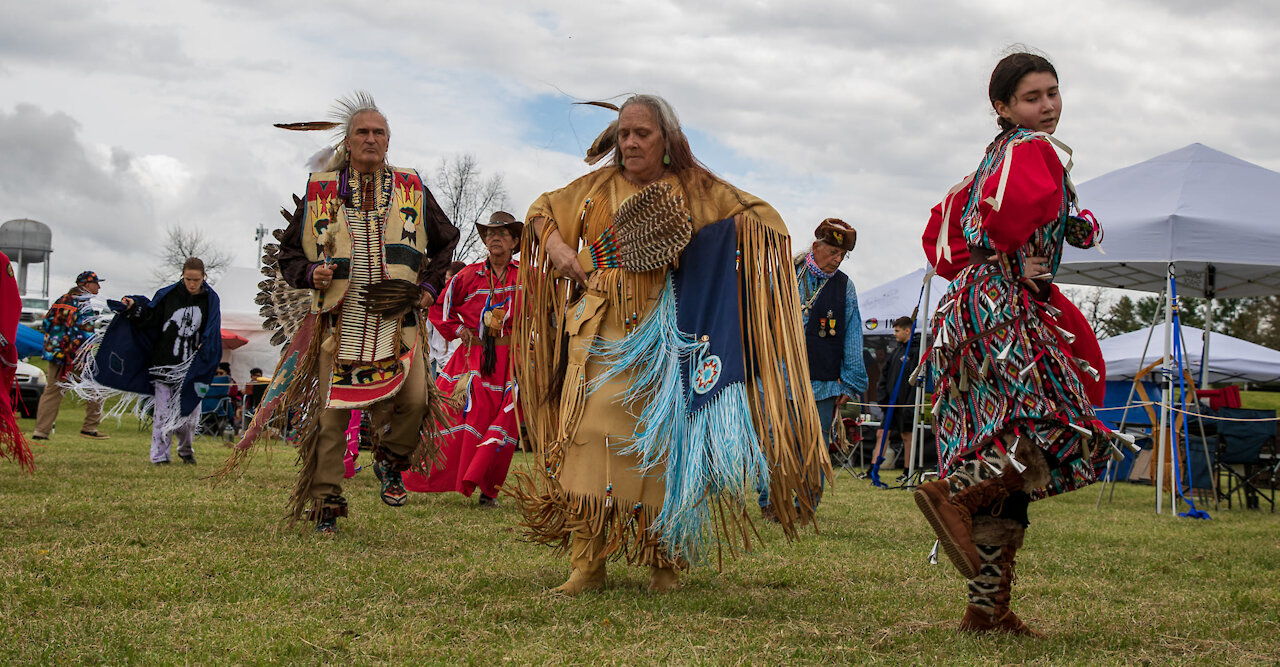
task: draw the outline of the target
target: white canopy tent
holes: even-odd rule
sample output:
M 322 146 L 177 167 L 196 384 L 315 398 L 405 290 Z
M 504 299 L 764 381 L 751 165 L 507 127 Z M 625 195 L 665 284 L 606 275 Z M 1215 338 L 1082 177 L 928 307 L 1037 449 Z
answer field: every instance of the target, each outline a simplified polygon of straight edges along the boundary
M 1092 210 L 1105 230 L 1101 249 L 1065 249 L 1056 282 L 1162 292 L 1166 299 L 1161 358 L 1166 371 L 1173 366 L 1173 296 L 1179 287 L 1183 296 L 1246 297 L 1280 293 L 1280 235 L 1275 232 L 1276 209 L 1272 202 L 1280 187 L 1280 174 L 1197 143 L 1103 175 L 1077 186 L 1081 206 Z M 1162 402 L 1160 436 L 1163 441 L 1171 415 L 1171 385 Z M 1157 513 L 1162 512 L 1163 484 L 1156 483 Z M 1164 470 L 1164 442 L 1159 448 L 1159 469 Z M 1201 353 L 1207 353 L 1210 346 L 1207 340 Z M 1173 373 L 1165 374 L 1171 384 Z
M 257 283 L 265 279 L 257 269 L 245 267 L 230 267 L 212 286 L 219 296 L 221 305 L 222 330 L 244 337 L 249 342 L 234 350 L 224 349 L 223 360 L 232 363 L 232 377 L 242 383 L 248 381 L 250 368 L 257 367 L 269 375 L 273 372 L 282 350 L 281 346 L 273 346 L 270 341 L 273 332 L 262 329 L 263 318 L 259 313 L 260 308 L 254 301 L 258 291 Z
M 1247 297 L 1280 293 L 1280 235 L 1276 231 L 1277 216 L 1276 193 L 1280 191 L 1280 174 L 1197 143 L 1100 176 L 1077 186 L 1081 206 L 1092 210 L 1105 231 L 1101 250 L 1066 248 L 1056 280 L 1063 283 L 1105 286 L 1155 292 L 1164 290 L 1169 264 L 1176 264 L 1177 280 L 1187 296 Z
M 858 307 L 863 320 L 863 336 L 893 335 L 892 322 L 901 316 L 911 316 L 921 296 L 921 290 L 926 272 L 924 267 L 867 290 L 858 289 Z M 917 323 L 917 330 L 925 328 L 937 307 L 937 301 L 950 285 L 946 279 L 934 275 L 930 281 L 931 298 L 929 306 Z
M 1208 381 L 1214 383 L 1248 382 L 1267 383 L 1280 382 L 1280 351 L 1219 333 L 1214 335 L 1212 354 L 1208 361 L 1207 373 Z M 1154 339 L 1152 327 L 1139 330 L 1099 341 L 1107 372 L 1105 380 L 1132 380 L 1139 369 L 1159 357 L 1160 353 L 1145 349 L 1149 339 Z M 1186 356 L 1190 362 L 1190 371 L 1194 377 L 1200 375 L 1203 330 L 1183 325 L 1181 329 L 1186 345 Z

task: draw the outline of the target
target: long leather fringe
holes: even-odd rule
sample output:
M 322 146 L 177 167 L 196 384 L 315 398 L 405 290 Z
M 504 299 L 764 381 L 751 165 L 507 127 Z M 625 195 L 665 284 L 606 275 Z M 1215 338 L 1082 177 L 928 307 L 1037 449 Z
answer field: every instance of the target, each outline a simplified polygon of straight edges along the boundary
M 823 479 L 832 480 L 830 461 L 821 439 L 817 411 L 810 386 L 795 276 L 791 269 L 789 237 L 783 232 L 774 230 L 748 211 L 737 216 L 743 290 L 740 311 L 747 364 L 758 371 L 748 377 L 748 395 L 754 396 L 751 417 L 770 467 L 770 491 L 784 534 L 791 540 L 798 536 L 798 527 L 812 523 Z M 604 497 L 570 497 L 553 477 L 563 459 L 562 396 L 547 369 L 561 368 L 567 335 L 562 324 L 573 287 L 561 278 L 533 233 L 522 237 L 520 279 L 525 287 L 525 317 L 516 322 L 515 339 L 523 343 L 512 346 L 527 432 L 541 464 L 532 474 L 517 472 L 509 492 L 520 502 L 526 535 L 531 541 L 567 551 L 576 529 L 585 537 L 604 537 L 607 553 L 632 563 L 669 562 L 657 537 L 648 531 L 659 510 L 643 506 L 634 520 L 625 513 L 632 506 L 616 498 L 608 508 Z M 751 548 L 751 537 L 760 538 L 745 508 L 725 496 L 708 500 L 717 504 L 714 535 L 718 558 Z M 621 273 L 610 281 L 594 275 L 593 284 L 603 285 L 606 296 L 613 304 L 644 303 L 665 275 L 660 271 L 638 274 L 606 269 L 596 274 Z M 619 321 L 647 315 L 623 306 L 609 309 Z M 558 233 L 557 221 L 547 215 L 541 235 Z M 571 396 L 563 405 L 576 410 L 585 399 Z M 735 190 L 740 202 L 749 209 L 748 202 Z
M 624 561 L 633 565 L 686 569 L 690 566 L 685 560 L 674 561 L 669 558 L 659 536 L 650 530 L 660 510 L 655 507 L 623 499 L 569 494 L 556 481 L 541 476 L 537 479 L 523 472 L 515 472 L 510 495 L 517 499 L 524 520 L 520 524 L 528 541 L 552 547 L 559 554 L 567 552 L 574 536 L 603 542 L 603 547 L 595 556 Z
M 808 379 L 809 375 L 795 275 L 791 270 L 789 238 L 770 229 L 749 212 L 740 214 L 738 228 L 744 288 L 741 300 L 741 314 L 748 368 L 754 366 L 758 373 L 748 375 L 748 394 L 759 397 L 751 414 L 770 464 L 770 498 L 785 535 L 791 540 L 798 535 L 797 527 L 813 522 L 823 478 L 833 479 L 829 457 L 822 442 L 816 406 Z

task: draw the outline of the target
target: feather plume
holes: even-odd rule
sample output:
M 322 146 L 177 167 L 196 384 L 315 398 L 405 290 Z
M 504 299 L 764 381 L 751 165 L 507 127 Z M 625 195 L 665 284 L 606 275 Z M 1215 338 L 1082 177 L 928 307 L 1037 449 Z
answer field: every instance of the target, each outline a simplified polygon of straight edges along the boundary
M 613 151 L 616 144 L 617 126 L 617 120 L 613 120 L 596 138 L 589 149 L 584 160 L 588 165 L 594 165 Z
M 597 137 L 588 150 L 584 161 L 588 164 L 593 165 L 612 152 L 616 143 L 617 120 L 613 120 Z M 595 101 L 587 101 L 583 102 L 577 102 L 573 104 L 594 106 L 618 112 L 620 107 L 609 102 Z
M 688 244 L 692 235 L 692 222 L 681 195 L 677 194 L 669 183 L 659 182 L 650 185 L 623 202 L 614 216 L 613 224 L 593 243 L 579 252 L 579 261 L 587 272 L 602 268 L 621 268 L 634 272 L 644 272 L 664 266 L 674 261 Z
M 366 91 L 357 90 L 347 97 L 337 99 L 331 107 L 329 117 L 335 121 L 335 126 L 340 125 L 344 126 L 348 124 L 353 116 L 363 111 L 378 111 L 378 108 L 371 94 Z
M 620 110 L 618 106 L 610 102 L 596 101 L 584 101 L 582 102 L 575 102 L 574 105 L 586 105 L 595 106 L 611 110 L 617 112 Z
M 360 297 L 360 303 L 372 313 L 379 315 L 385 318 L 398 318 L 415 308 L 422 294 L 421 286 L 409 281 L 400 279 L 385 279 L 365 287 Z
M 340 123 L 328 121 L 309 121 L 305 122 L 281 123 L 272 124 L 277 128 L 295 131 L 317 131 L 330 130 L 340 125 Z

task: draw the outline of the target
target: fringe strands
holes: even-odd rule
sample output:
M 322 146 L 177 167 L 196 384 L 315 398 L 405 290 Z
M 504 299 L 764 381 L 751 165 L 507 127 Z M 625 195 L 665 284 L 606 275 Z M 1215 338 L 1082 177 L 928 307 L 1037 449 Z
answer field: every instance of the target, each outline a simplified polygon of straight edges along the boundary
M 709 345 L 677 329 L 677 303 L 670 271 L 654 311 L 629 335 L 617 341 L 597 342 L 594 351 L 609 369 L 592 380 L 588 391 L 594 390 L 626 368 L 634 372 L 623 400 L 630 405 L 643 405 L 636 433 L 621 452 L 638 455 L 645 471 L 665 463 L 665 494 L 663 506 L 650 529 L 660 534 L 672 557 L 697 562 L 704 560 L 706 539 L 714 522 L 710 500 L 726 492 L 732 505 L 741 506 L 758 483 L 768 484 L 768 468 L 751 422 L 745 384 L 739 383 L 723 389 L 708 405 L 691 414 L 687 411 L 689 386 L 684 375 L 684 361 L 700 361 Z
M 81 369 L 79 375 L 69 375 L 57 385 L 86 401 L 101 402 L 105 405 L 108 399 L 118 399 L 112 406 L 104 411 L 103 416 L 119 419 L 126 414 L 131 414 L 143 421 L 149 418 L 155 420 L 159 413 L 154 396 L 132 393 L 105 386 L 95 381 L 98 371 L 96 357 L 104 334 L 100 332 L 94 335 L 83 344 L 77 353 L 74 367 Z M 154 421 L 154 428 L 170 434 L 185 426 L 198 424 L 201 414 L 200 401 L 189 415 L 181 415 L 181 390 L 171 391 L 164 412 L 166 418 L 162 421 Z M 178 387 L 184 383 L 194 359 L 193 355 L 179 364 L 153 367 L 150 371 L 152 381 Z

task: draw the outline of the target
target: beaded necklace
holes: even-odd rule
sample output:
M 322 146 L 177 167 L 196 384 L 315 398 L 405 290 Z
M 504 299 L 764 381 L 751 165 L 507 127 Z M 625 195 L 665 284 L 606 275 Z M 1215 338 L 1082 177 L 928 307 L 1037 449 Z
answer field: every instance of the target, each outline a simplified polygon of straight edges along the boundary
M 823 277 L 822 281 L 817 285 L 813 292 L 808 295 L 801 307 L 801 311 L 802 315 L 808 313 L 815 299 L 825 285 L 835 274 L 835 272 L 828 274 L 822 271 L 816 264 L 813 259 L 812 253 L 809 253 L 806 257 L 804 265 L 806 271 L 811 271 Z M 808 281 L 804 281 L 800 284 L 806 285 Z

